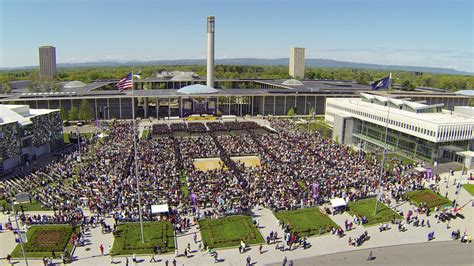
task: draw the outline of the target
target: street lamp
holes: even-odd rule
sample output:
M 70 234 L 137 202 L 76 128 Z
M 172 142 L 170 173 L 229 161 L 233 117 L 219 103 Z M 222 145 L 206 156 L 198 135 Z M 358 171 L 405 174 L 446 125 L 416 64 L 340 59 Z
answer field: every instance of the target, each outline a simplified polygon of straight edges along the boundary
M 81 141 L 79 129 L 76 127 L 77 138 L 78 142 L 79 154 L 79 160 L 77 161 L 82 162 L 81 149 Z
M 22 240 L 19 224 L 17 214 L 17 212 L 15 211 L 13 199 L 11 201 L 11 207 L 15 217 L 15 219 L 17 230 L 19 242 L 23 257 L 24 257 L 25 262 L 26 266 L 28 266 L 28 263 L 26 255 L 24 250 L 23 243 L 23 238 Z M 11 189 L 10 191 L 10 195 L 12 195 Z

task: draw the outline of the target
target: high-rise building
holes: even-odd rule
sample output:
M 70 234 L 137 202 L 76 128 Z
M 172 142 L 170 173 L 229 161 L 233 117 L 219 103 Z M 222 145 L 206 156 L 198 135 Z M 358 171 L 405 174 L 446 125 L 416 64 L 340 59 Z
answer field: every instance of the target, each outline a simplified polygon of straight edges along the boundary
M 292 47 L 290 50 L 289 67 L 289 75 L 293 77 L 294 78 L 304 78 L 305 66 L 305 48 L 296 47 Z
M 42 46 L 40 47 L 39 48 L 39 54 L 40 78 L 45 79 L 51 79 L 55 78 L 56 74 L 56 58 L 55 47 L 51 46 Z

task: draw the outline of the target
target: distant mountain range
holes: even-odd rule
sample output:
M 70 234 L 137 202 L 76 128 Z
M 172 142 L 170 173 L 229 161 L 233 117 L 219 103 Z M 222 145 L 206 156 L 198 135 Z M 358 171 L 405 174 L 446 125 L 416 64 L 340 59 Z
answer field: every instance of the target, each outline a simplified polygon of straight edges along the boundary
M 313 67 L 343 68 L 362 69 L 371 69 L 391 71 L 405 71 L 447 74 L 458 75 L 474 75 L 474 73 L 447 68 L 415 66 L 389 65 L 372 64 L 364 63 L 349 62 L 325 59 L 305 59 L 306 66 Z M 120 66 L 153 65 L 206 65 L 206 59 L 178 59 L 176 60 L 164 60 L 142 61 L 103 61 L 79 63 L 62 63 L 58 64 L 58 68 L 86 67 L 109 66 Z M 269 59 L 249 58 L 233 58 L 231 59 L 216 59 L 216 64 L 237 65 L 273 66 L 288 66 L 288 58 Z M 0 70 L 31 69 L 38 66 L 24 66 L 26 67 L 6 68 L 0 68 Z

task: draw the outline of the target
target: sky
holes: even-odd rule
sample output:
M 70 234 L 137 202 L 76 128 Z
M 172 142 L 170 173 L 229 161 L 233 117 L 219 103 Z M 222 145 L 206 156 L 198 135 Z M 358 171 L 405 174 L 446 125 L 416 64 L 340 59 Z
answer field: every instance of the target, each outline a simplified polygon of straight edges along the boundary
M 290 46 L 306 47 L 306 58 L 317 58 L 366 63 L 454 68 L 458 70 L 474 72 L 473 59 L 473 0 L 269 0 L 166 0 L 0 0 L 0 67 L 12 67 L 38 65 L 38 47 L 42 45 L 54 45 L 56 49 L 57 63 L 73 63 L 97 61 L 187 59 L 204 59 L 206 55 L 206 16 L 211 15 L 216 16 L 216 58 L 282 58 L 289 57 Z

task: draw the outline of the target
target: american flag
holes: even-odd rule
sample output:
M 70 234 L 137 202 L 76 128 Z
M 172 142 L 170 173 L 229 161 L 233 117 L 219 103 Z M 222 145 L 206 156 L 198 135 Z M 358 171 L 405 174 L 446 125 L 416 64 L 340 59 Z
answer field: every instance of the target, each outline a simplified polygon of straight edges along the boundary
M 132 88 L 132 73 L 130 72 L 126 77 L 122 79 L 117 83 L 116 82 L 115 87 L 119 89 L 120 91 L 124 91 L 124 90 Z

